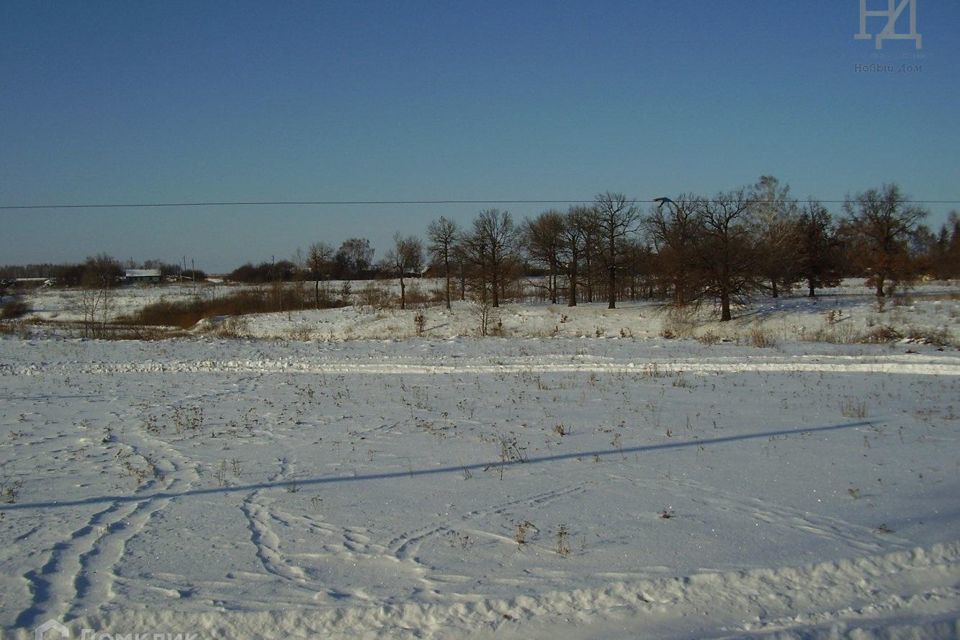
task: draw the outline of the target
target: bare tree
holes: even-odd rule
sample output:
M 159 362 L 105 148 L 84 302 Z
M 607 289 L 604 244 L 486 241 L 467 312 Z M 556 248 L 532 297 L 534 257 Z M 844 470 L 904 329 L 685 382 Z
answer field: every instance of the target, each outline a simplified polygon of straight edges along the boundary
M 911 264 L 908 249 L 908 242 L 927 212 L 920 207 L 911 206 L 896 184 L 890 184 L 879 189 L 870 189 L 855 196 L 844 204 L 844 210 L 848 217 L 848 227 L 855 243 L 854 249 L 860 266 L 868 275 L 868 282 L 874 286 L 877 297 L 885 297 L 885 284 L 899 282 L 909 277 Z
M 592 207 L 581 207 L 576 220 L 583 238 L 583 267 L 580 271 L 584 286 L 587 302 L 591 304 L 594 300 L 594 293 L 596 286 L 598 266 L 600 259 L 602 242 L 597 209 Z
M 513 257 L 516 231 L 511 216 L 508 212 L 495 209 L 481 211 L 473 222 L 473 231 L 464 238 L 464 245 L 470 260 L 476 268 L 476 272 L 479 279 L 480 299 L 485 300 L 489 292 L 491 303 L 494 308 L 498 307 L 504 290 L 507 270 Z
M 460 301 L 466 301 L 466 294 L 468 270 L 470 262 L 469 253 L 467 247 L 467 243 L 466 236 L 459 232 L 452 251 L 452 256 L 457 268 L 459 287 L 459 297 Z
M 405 276 L 412 273 L 419 273 L 423 259 L 423 252 L 421 240 L 414 236 L 402 237 L 397 233 L 394 237 L 394 245 L 388 252 L 384 260 L 386 266 L 396 274 L 399 279 L 400 289 L 400 308 L 405 310 Z
M 626 295 L 630 300 L 636 300 L 645 295 L 652 295 L 651 279 L 653 256 L 651 247 L 643 242 L 639 236 L 631 236 L 624 240 L 621 245 L 623 268 L 622 276 L 617 280 L 622 295 Z
M 656 254 L 655 262 L 657 274 L 664 280 L 664 288 L 670 287 L 673 306 L 683 307 L 700 299 L 701 292 L 697 286 L 701 281 L 697 272 L 696 248 L 697 236 L 701 228 L 700 221 L 697 213 L 701 207 L 700 198 L 691 194 L 681 194 L 676 201 L 666 198 L 658 198 L 659 204 L 653 208 L 643 223 L 647 236 L 652 243 Z
M 719 194 L 712 199 L 699 199 L 697 215 L 700 229 L 696 236 L 698 270 L 705 294 L 719 301 L 721 308 L 721 321 L 731 321 L 731 304 L 735 301 L 746 301 L 760 285 L 758 268 L 759 262 L 755 239 L 751 233 L 752 223 L 751 217 L 754 200 L 744 189 Z
M 114 304 L 113 289 L 119 285 L 124 273 L 119 261 L 102 252 L 94 257 L 87 258 L 83 268 L 81 281 L 80 304 L 83 316 L 83 328 L 85 337 L 102 337 L 106 332 L 107 325 L 111 318 Z
M 523 229 L 523 243 L 532 261 L 545 267 L 547 271 L 547 292 L 551 303 L 558 303 L 558 277 L 560 261 L 560 254 L 565 222 L 563 214 L 554 210 L 543 212 L 534 220 L 526 220 Z
M 455 259 L 454 251 L 459 232 L 458 225 L 442 216 L 438 220 L 432 221 L 428 227 L 428 250 L 433 261 L 443 265 L 445 284 L 445 302 L 447 310 L 451 308 L 451 274 L 450 269 L 451 261 Z
M 947 219 L 936 234 L 931 247 L 928 260 L 931 273 L 939 279 L 946 279 L 960 276 L 960 215 L 955 211 L 951 211 L 948 215 Z
M 811 200 L 803 209 L 796 223 L 798 243 L 797 248 L 798 262 L 797 275 L 807 283 L 809 297 L 815 297 L 817 288 L 839 285 L 841 270 L 841 244 L 836 233 L 836 229 L 829 211 L 821 203 Z
M 315 282 L 315 303 L 317 308 L 320 309 L 320 281 L 326 279 L 332 267 L 332 263 L 334 254 L 332 247 L 322 242 L 318 242 L 313 244 L 309 247 L 306 262 L 307 269 Z
M 581 258 L 585 250 L 586 234 L 582 220 L 590 209 L 580 206 L 570 208 L 563 218 L 560 233 L 560 244 L 558 256 L 567 276 L 568 286 L 567 303 L 569 307 L 577 306 L 577 287 L 579 275 L 579 269 Z
M 789 185 L 783 185 L 774 176 L 762 176 L 754 186 L 751 195 L 755 202 L 753 214 L 760 251 L 758 266 L 767 280 L 772 296 L 777 298 L 781 288 L 790 288 L 796 281 L 797 255 L 798 239 L 796 235 L 798 210 L 797 202 L 789 196 Z
M 608 309 L 616 308 L 618 260 L 622 251 L 621 242 L 631 233 L 635 231 L 640 218 L 639 210 L 635 205 L 635 201 L 627 199 L 623 194 L 607 192 L 596 196 L 595 205 L 598 226 L 603 243 L 601 254 L 607 274 Z
M 374 251 L 368 239 L 364 238 L 350 238 L 343 242 L 334 257 L 337 278 L 343 279 L 360 278 L 366 276 L 373 262 Z

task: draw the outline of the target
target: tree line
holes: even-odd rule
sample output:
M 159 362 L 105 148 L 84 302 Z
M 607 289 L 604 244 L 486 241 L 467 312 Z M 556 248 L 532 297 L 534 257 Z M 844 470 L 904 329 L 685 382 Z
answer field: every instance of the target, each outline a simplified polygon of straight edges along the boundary
M 730 320 L 733 307 L 761 294 L 776 296 L 800 287 L 811 297 L 823 288 L 837 285 L 842 277 L 865 277 L 879 298 L 920 277 L 960 278 L 960 218 L 955 211 L 936 232 L 921 223 L 928 213 L 910 201 L 895 183 L 849 196 L 836 213 L 819 201 L 793 199 L 789 186 L 770 176 L 762 176 L 755 184 L 709 196 L 690 193 L 658 198 L 643 211 L 637 201 L 620 193 L 602 192 L 591 203 L 544 211 L 534 217 L 517 221 L 507 210 L 484 209 L 466 226 L 443 216 L 429 223 L 424 236 L 396 234 L 388 251 L 379 262 L 368 238 L 348 238 L 336 248 L 318 241 L 288 260 L 244 264 L 227 275 L 230 281 L 249 283 L 312 281 L 319 307 L 322 281 L 394 278 L 399 282 L 401 308 L 405 307 L 408 279 L 426 275 L 443 279 L 444 304 L 469 297 L 495 307 L 508 300 L 520 298 L 531 286 L 539 289 L 542 299 L 571 306 L 602 301 L 611 309 L 622 300 L 661 299 L 679 307 L 709 303 L 717 305 L 722 320 Z M 1 268 L 5 278 L 26 273 L 56 278 L 65 285 L 94 286 L 115 283 L 122 272 L 121 263 L 101 253 L 81 264 Z M 201 279 L 204 274 L 150 260 L 165 273 Z
M 755 184 L 707 197 L 690 193 L 656 199 L 646 212 L 622 193 L 602 193 L 590 204 L 546 211 L 517 223 L 508 211 L 483 209 L 466 228 L 445 217 L 432 221 L 426 231 L 426 243 L 417 236 L 397 234 L 384 259 L 374 264 L 369 241 L 350 238 L 337 250 L 322 242 L 311 245 L 303 262 L 302 274 L 316 281 L 365 277 L 395 277 L 400 283 L 400 305 L 404 308 L 406 280 L 423 272 L 443 278 L 445 303 L 471 296 L 495 307 L 518 295 L 522 281 L 542 288 L 545 300 L 574 306 L 582 302 L 605 301 L 612 310 L 620 300 L 660 298 L 679 306 L 716 303 L 722 320 L 732 319 L 731 308 L 762 293 L 776 297 L 801 286 L 811 298 L 823 287 L 836 286 L 843 276 L 865 277 L 879 298 L 890 295 L 895 289 L 924 275 L 941 279 L 960 276 L 960 219 L 955 211 L 936 233 L 921 223 L 928 212 L 914 205 L 895 184 L 865 191 L 845 200 L 838 215 L 816 200 L 799 201 L 791 196 L 789 186 L 770 176 L 762 176 Z
M 179 265 L 165 263 L 159 260 L 147 260 L 141 263 L 130 260 L 123 262 L 105 253 L 101 253 L 95 256 L 88 257 L 84 262 L 63 264 L 48 263 L 0 266 L 0 278 L 9 281 L 26 278 L 36 279 L 41 278 L 50 279 L 61 285 L 71 287 L 115 287 L 122 283 L 127 269 L 157 269 L 163 279 L 202 281 L 207 278 L 207 274 L 201 270 L 184 268 Z

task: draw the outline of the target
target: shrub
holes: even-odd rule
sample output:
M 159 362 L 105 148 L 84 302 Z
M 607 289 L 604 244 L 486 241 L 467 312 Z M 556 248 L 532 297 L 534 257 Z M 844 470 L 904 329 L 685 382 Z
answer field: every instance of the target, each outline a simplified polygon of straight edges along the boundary
M 945 329 L 941 328 L 937 329 L 925 329 L 909 328 L 906 338 L 913 342 L 941 347 L 950 346 L 952 342 L 948 333 Z
M 858 342 L 872 344 L 880 344 L 894 342 L 901 340 L 903 335 L 895 329 L 887 325 L 881 325 L 873 328 L 860 336 Z
M 695 314 L 696 310 L 688 307 L 672 307 L 665 315 L 662 323 L 661 336 L 667 339 L 683 339 L 693 337 L 696 326 Z
M 749 336 L 750 344 L 759 348 L 771 348 L 776 346 L 776 340 L 765 330 L 759 327 L 755 327 L 751 329 Z
M 237 316 L 255 313 L 268 313 L 316 308 L 316 301 L 303 287 L 275 287 L 270 290 L 252 289 L 238 291 L 223 297 L 205 300 L 198 297 L 184 301 L 161 301 L 147 306 L 132 316 L 122 319 L 126 323 L 149 326 L 172 326 L 182 328 L 190 328 L 202 319 L 220 316 Z M 339 301 L 321 300 L 321 306 L 327 308 L 343 306 Z
M 13 299 L 4 304 L 0 313 L 0 319 L 7 320 L 11 320 L 20 318 L 30 312 L 31 309 L 27 303 L 19 299 Z
M 14 322 L 0 323 L 0 335 L 16 335 L 22 339 L 26 339 L 30 337 L 30 329 L 28 323 L 23 321 L 16 321 Z
M 841 413 L 844 417 L 853 418 L 863 418 L 867 417 L 867 407 L 865 401 L 859 400 L 860 399 L 846 398 L 841 403 Z
M 395 301 L 392 296 L 385 287 L 372 281 L 365 284 L 358 292 L 356 298 L 356 302 L 361 306 L 371 307 L 375 309 L 384 309 L 396 307 Z
M 721 339 L 719 335 L 712 331 L 709 330 L 696 337 L 696 340 L 702 344 L 709 345 L 714 345 L 720 342 Z
M 416 310 L 414 317 L 414 323 L 417 337 L 423 336 L 425 330 L 426 324 L 426 318 L 425 314 L 423 310 Z

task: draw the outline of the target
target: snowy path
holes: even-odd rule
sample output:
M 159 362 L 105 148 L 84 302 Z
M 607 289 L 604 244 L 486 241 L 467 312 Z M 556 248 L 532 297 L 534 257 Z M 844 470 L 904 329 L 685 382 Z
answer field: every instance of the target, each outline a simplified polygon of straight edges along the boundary
M 50 362 L 22 366 L 0 363 L 0 375 L 26 376 L 83 374 L 100 375 L 151 373 L 321 373 L 345 375 L 425 375 L 514 373 L 635 373 L 642 375 L 663 375 L 679 373 L 706 374 L 760 372 L 903 374 L 947 376 L 960 376 L 960 358 L 952 356 L 934 356 L 927 355 L 842 356 L 783 356 L 755 355 L 746 360 L 735 357 L 713 357 L 612 361 L 572 355 L 569 361 L 544 362 L 532 357 L 496 357 L 493 362 L 462 358 L 452 362 L 431 363 L 410 358 L 395 361 L 365 362 L 321 358 L 234 360 L 216 360 L 144 362 Z

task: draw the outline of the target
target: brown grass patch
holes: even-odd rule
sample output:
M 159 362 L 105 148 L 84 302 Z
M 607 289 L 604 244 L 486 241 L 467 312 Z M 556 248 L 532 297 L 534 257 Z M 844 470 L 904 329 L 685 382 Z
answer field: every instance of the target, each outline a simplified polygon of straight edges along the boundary
M 316 308 L 317 306 L 312 292 L 300 287 L 274 288 L 268 289 L 248 289 L 235 292 L 225 296 L 211 299 L 196 298 L 184 301 L 162 301 L 148 305 L 132 316 L 122 319 L 120 322 L 131 325 L 176 327 L 184 329 L 192 327 L 202 319 L 220 316 L 238 316 L 257 313 L 267 313 L 282 312 Z M 344 306 L 341 301 L 321 297 L 320 308 L 328 308 Z

